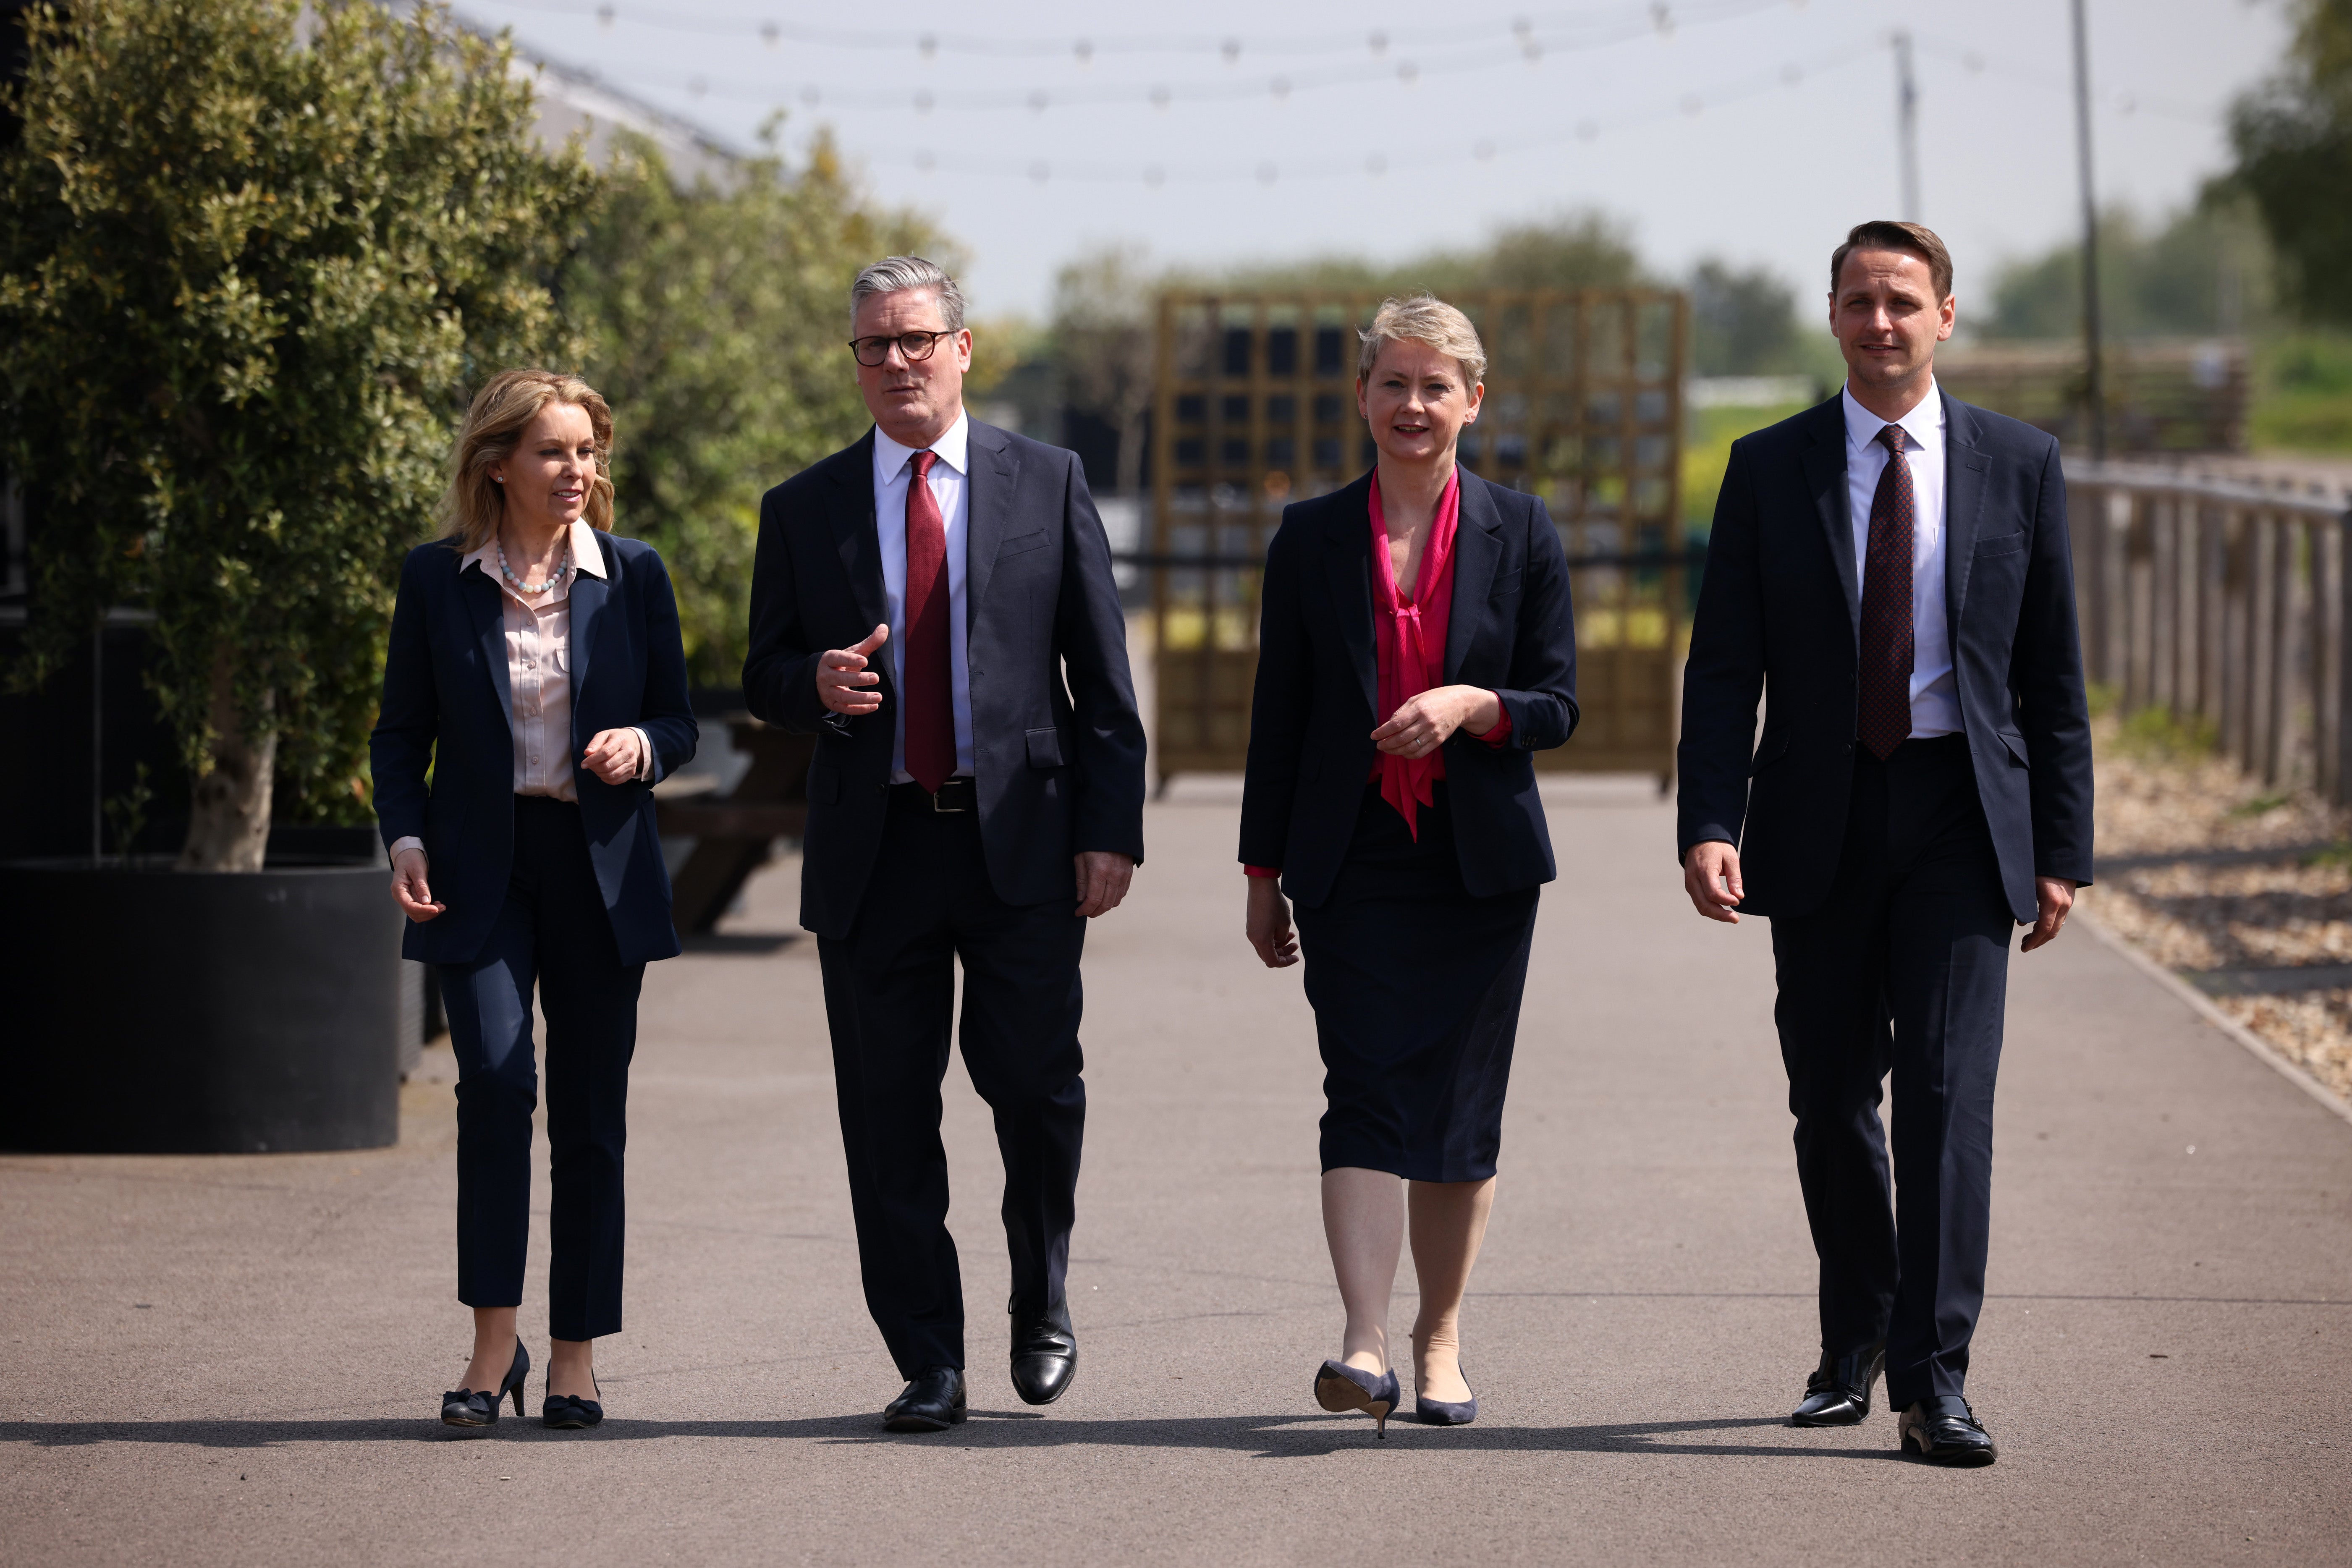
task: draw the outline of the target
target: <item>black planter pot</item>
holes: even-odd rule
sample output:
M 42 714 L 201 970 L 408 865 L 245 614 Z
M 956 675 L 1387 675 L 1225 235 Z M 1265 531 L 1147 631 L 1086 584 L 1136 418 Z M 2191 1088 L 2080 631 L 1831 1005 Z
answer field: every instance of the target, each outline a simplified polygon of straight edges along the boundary
M 0 1147 L 19 1151 L 101 1152 L 263 1152 L 381 1147 L 398 1139 L 399 918 L 380 862 L 285 858 L 255 874 L 175 872 L 165 860 L 94 868 L 88 860 L 0 863 Z

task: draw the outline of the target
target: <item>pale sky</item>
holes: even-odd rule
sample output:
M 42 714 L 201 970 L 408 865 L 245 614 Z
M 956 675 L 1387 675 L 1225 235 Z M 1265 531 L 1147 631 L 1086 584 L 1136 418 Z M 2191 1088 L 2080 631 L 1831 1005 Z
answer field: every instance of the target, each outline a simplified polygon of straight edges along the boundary
M 1864 217 L 1900 216 L 1893 32 L 1912 30 L 1919 98 L 1922 214 L 1953 249 L 1962 305 L 1999 261 L 2068 238 L 2078 226 L 2067 0 L 1466 0 L 1435 10 L 1380 0 L 1193 1 L 1167 7 L 1027 0 L 819 6 L 802 0 L 460 0 L 459 13 L 747 147 L 770 112 L 785 110 L 785 145 L 796 154 L 818 123 L 829 125 L 875 196 L 925 211 L 971 251 L 964 284 L 977 315 L 1043 314 L 1055 268 L 1091 243 L 1139 243 L 1160 260 L 1209 265 L 1334 251 L 1391 259 L 1437 246 L 1475 246 L 1493 226 L 1591 205 L 1628 220 L 1645 258 L 1673 272 L 1708 254 L 1767 265 L 1811 292 L 1845 227 Z M 2228 161 L 2222 112 L 2233 93 L 2273 69 L 2288 33 L 2284 0 L 2089 0 L 2098 194 L 2155 214 L 2186 203 Z

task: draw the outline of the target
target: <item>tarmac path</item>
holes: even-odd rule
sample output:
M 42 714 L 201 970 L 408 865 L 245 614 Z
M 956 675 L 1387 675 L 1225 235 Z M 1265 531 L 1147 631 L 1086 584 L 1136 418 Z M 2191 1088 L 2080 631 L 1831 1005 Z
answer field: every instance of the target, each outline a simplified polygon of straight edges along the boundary
M 2352 1130 L 2081 929 L 2013 965 L 1990 1280 L 1970 1392 L 2004 1456 L 1991 1470 L 1948 1472 L 1899 1460 L 1883 1406 L 1862 1428 L 1801 1432 L 1783 1424 L 1814 1354 L 1813 1271 L 1792 1166 L 1764 926 L 1706 927 L 1687 911 L 1670 862 L 1671 811 L 1639 780 L 1549 786 L 1564 877 L 1545 893 L 1506 1131 L 1499 1205 L 1465 1315 L 1466 1365 L 1483 1412 L 1469 1429 L 1391 1428 L 1317 1411 L 1307 1384 L 1340 1326 L 1315 1204 L 1319 1069 L 1297 973 L 1261 970 L 1242 943 L 1232 781 L 1201 780 L 1150 808 L 1150 855 L 1127 907 L 1095 924 L 1087 965 L 1091 1125 L 1070 1283 L 1083 1360 L 1071 1394 L 1044 1413 L 1019 1405 L 1004 1377 L 996 1156 L 985 1110 L 954 1068 L 947 1117 L 970 1315 L 973 1419 L 940 1436 L 886 1436 L 875 1415 L 898 1386 L 859 1299 L 813 942 L 793 933 L 794 863 L 762 874 L 729 936 L 650 973 L 633 1086 L 628 1330 L 598 1346 L 608 1422 L 592 1434 L 549 1434 L 531 1419 L 465 1438 L 433 1419 L 468 1344 L 452 1285 L 453 1129 L 446 1050 L 408 1089 L 402 1144 L 362 1154 L 192 1158 L 0 1157 L 0 1563 L 61 1564 L 619 1563 L 1343 1563 L 1370 1559 L 1448 1563 L 2346 1563 L 2352 1545 Z M 543 1180 L 525 1337 L 545 1363 Z

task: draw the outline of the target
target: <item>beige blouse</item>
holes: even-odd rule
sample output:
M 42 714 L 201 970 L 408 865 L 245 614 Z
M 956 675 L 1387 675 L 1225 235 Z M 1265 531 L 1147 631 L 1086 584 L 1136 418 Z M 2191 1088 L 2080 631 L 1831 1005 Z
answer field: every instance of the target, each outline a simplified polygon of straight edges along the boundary
M 497 543 L 494 540 L 461 557 L 460 573 L 476 566 L 500 588 L 511 707 L 509 717 L 513 743 L 513 788 L 516 795 L 539 795 L 576 803 L 578 796 L 570 743 L 572 730 L 572 668 L 569 597 L 573 574 L 550 593 L 526 599 L 499 573 Z M 608 574 L 594 528 L 583 520 L 572 523 L 568 546 L 576 570 L 604 578 Z M 649 739 L 642 729 L 633 729 L 639 743 L 638 779 L 647 777 L 653 758 Z M 388 852 L 394 859 L 408 847 L 422 848 L 422 840 L 410 836 L 395 842 Z

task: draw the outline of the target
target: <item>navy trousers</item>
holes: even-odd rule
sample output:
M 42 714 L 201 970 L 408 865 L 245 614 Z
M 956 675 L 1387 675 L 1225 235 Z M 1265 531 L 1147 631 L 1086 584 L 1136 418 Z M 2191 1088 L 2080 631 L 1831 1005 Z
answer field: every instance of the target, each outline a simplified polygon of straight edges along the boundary
M 589 856 L 578 806 L 548 797 L 515 796 L 514 863 L 503 907 L 479 953 L 470 963 L 436 966 L 458 1069 L 458 1297 L 469 1308 L 520 1305 L 530 1217 L 530 1159 L 539 1076 L 533 1049 L 532 997 L 535 986 L 547 1023 L 547 1117 L 551 1158 L 550 1332 L 556 1340 L 586 1341 L 621 1330 L 626 1086 L 645 965 L 622 963 Z
M 965 1365 L 963 1299 L 957 1249 L 946 1225 L 950 1175 L 940 1131 L 955 997 L 955 965 L 963 968 L 961 1048 L 975 1089 L 991 1108 L 1005 1173 L 1002 1209 L 1012 1268 L 1010 1307 L 1015 1329 L 1047 1321 L 1069 1329 L 1066 1280 L 1085 1117 L 1079 965 L 1086 932 L 1073 895 L 1029 907 L 1006 904 L 992 890 L 974 813 L 936 813 L 916 785 L 894 788 L 877 858 L 850 935 L 818 942 L 866 1301 L 902 1378 L 929 1367 Z
M 1963 1394 L 1972 1334 L 1982 1304 L 1988 1248 L 1995 1078 L 2002 1039 L 2009 942 L 2017 928 L 2005 897 L 1964 736 L 1906 741 L 1884 763 L 1858 745 L 1847 829 L 1832 891 L 1817 912 L 1771 921 L 1779 989 L 1775 1016 L 1790 1083 L 1800 1179 L 1817 1256 L 1823 1351 L 1843 1356 L 1885 1341 L 1887 1400 L 1895 1410 L 1930 1396 Z M 1891 1070 L 1894 1100 L 1893 1205 L 1880 1086 Z

